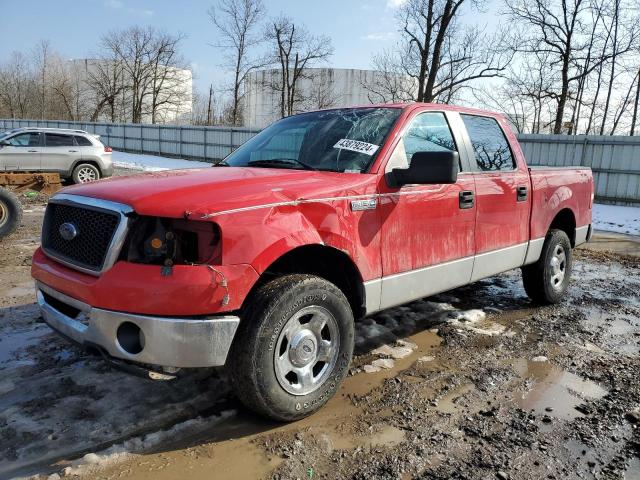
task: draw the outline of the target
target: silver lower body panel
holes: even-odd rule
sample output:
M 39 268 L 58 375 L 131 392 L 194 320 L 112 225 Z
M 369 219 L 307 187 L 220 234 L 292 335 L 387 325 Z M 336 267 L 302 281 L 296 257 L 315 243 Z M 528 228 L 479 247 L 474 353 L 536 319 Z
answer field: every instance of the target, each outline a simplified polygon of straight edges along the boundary
M 65 295 L 39 282 L 36 282 L 37 299 L 45 322 L 61 334 L 80 344 L 99 348 L 114 358 L 163 367 L 191 368 L 220 366 L 225 364 L 227 356 L 240 320 L 238 316 L 221 316 L 193 319 L 160 317 L 119 312 L 96 308 Z M 139 329 L 142 349 L 136 353 L 130 353 L 120 344 L 118 330 L 125 323 L 134 324 Z M 77 312 L 75 316 L 70 316 L 69 311 Z

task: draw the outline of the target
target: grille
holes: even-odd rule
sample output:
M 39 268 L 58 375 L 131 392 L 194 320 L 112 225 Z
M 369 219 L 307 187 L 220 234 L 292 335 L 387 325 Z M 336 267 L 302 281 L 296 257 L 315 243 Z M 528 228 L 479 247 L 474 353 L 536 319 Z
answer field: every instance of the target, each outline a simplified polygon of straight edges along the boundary
M 119 213 L 54 203 L 50 203 L 47 208 L 44 224 L 42 241 L 44 250 L 51 255 L 74 265 L 97 272 L 101 270 L 110 245 L 119 223 L 120 219 Z M 66 240 L 61 236 L 60 226 L 65 223 L 72 223 L 78 233 L 72 240 Z

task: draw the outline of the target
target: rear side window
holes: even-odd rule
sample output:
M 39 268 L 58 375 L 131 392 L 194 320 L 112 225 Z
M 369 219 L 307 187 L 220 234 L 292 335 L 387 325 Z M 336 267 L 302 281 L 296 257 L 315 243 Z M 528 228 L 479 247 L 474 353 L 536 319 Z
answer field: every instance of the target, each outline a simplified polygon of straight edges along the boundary
M 507 140 L 499 124 L 494 118 L 462 114 L 461 116 L 468 132 L 475 153 L 475 157 L 478 167 L 483 171 L 506 171 L 515 169 L 516 166 Z
M 85 137 L 79 136 L 74 136 L 74 138 L 78 146 L 93 146 L 93 145 L 90 140 Z
M 36 132 L 31 133 L 26 133 L 14 136 L 6 141 L 11 145 L 17 147 L 36 147 L 40 145 L 40 134 Z
M 72 136 L 59 134 L 54 134 L 46 133 L 46 147 L 61 147 L 72 146 L 74 145 Z

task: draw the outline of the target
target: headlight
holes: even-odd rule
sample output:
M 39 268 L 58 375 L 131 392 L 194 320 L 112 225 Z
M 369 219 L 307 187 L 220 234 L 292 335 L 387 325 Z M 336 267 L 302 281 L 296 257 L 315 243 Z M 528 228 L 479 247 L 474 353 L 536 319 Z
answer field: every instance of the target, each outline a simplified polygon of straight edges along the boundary
M 133 222 L 121 255 L 121 259 L 134 263 L 139 263 L 168 266 L 184 264 L 219 264 L 221 260 L 221 240 L 219 227 L 215 223 L 176 219 L 140 216 L 136 218 Z

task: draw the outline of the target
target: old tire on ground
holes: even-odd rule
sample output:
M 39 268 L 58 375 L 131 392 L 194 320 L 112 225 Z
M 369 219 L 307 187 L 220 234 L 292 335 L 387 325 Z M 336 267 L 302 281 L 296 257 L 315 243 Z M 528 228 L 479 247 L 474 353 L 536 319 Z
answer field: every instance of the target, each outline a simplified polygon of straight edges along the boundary
M 540 258 L 536 263 L 522 268 L 523 282 L 526 293 L 534 302 L 542 304 L 555 304 L 562 300 L 568 287 L 573 265 L 571 244 L 568 236 L 563 230 L 549 230 L 545 240 Z
M 17 227 L 21 224 L 22 216 L 22 207 L 18 198 L 10 191 L 4 188 L 0 187 L 0 239 L 7 236 L 17 229 Z
M 91 164 L 85 163 L 81 163 L 76 166 L 73 171 L 72 176 L 73 183 L 78 184 L 82 183 L 86 183 L 98 180 L 102 177 L 99 169 L 95 166 Z
M 349 303 L 343 293 L 333 284 L 316 276 L 296 274 L 280 277 L 261 286 L 253 293 L 243 314 L 230 355 L 229 363 L 232 383 L 239 399 L 250 409 L 266 417 L 280 421 L 293 421 L 309 415 L 325 404 L 335 393 L 348 371 L 354 344 L 354 318 Z

